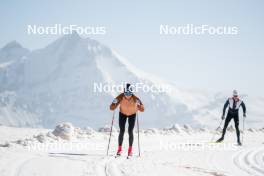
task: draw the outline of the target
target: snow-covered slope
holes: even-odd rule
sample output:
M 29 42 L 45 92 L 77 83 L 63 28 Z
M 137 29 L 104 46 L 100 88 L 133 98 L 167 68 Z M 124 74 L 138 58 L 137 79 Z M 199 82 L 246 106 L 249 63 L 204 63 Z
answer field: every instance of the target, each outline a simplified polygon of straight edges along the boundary
M 263 142 L 264 130 L 251 131 L 247 130 L 245 134 L 243 146 L 236 146 L 235 132 L 228 131 L 224 143 L 211 143 L 212 131 L 204 131 L 200 132 L 195 129 L 189 129 L 178 125 L 167 131 L 161 129 L 141 130 L 140 137 L 141 156 L 138 158 L 138 140 L 134 139 L 133 155 L 130 159 L 126 159 L 128 144 L 127 135 L 125 137 L 122 156 L 117 158 L 114 157 L 117 148 L 118 134 L 114 131 L 109 149 L 109 156 L 106 156 L 109 133 L 95 131 L 91 129 L 87 129 L 75 128 L 75 134 L 73 139 L 69 140 L 64 140 L 52 134 L 52 130 L 44 129 L 19 128 L 0 126 L 0 176 L 29 176 L 44 175 L 55 176 L 59 175 L 66 176 L 77 176 L 90 175 L 103 176 L 107 175 L 116 176 L 124 175 L 131 176 L 137 175 L 146 176 L 174 175 L 189 176 L 231 176 L 235 175 L 244 176 L 262 176 L 264 171 L 263 159 L 264 153 Z M 220 136 L 219 132 L 216 137 Z
M 94 83 L 111 84 L 119 84 L 124 82 L 137 83 L 142 83 L 148 85 L 165 85 L 170 87 L 170 91 L 164 93 L 138 92 L 146 107 L 146 112 L 140 115 L 140 119 L 142 126 L 165 126 L 173 123 L 186 124 L 200 124 L 209 125 L 216 122 L 215 118 L 219 116 L 222 105 L 225 100 L 224 95 L 212 94 L 205 92 L 182 90 L 168 83 L 142 72 L 132 65 L 110 48 L 94 40 L 87 38 L 82 38 L 75 33 L 71 35 L 65 35 L 44 48 L 30 52 L 24 49 L 18 44 L 10 44 L 1 49 L 0 86 L 1 95 L 6 98 L 1 100 L 0 115 L 0 123 L 19 126 L 38 126 L 51 127 L 62 121 L 68 121 L 78 126 L 102 126 L 110 122 L 111 114 L 108 107 L 112 100 L 119 92 L 94 92 Z M 10 48 L 19 48 L 26 52 L 19 52 L 15 55 L 1 53 L 12 53 Z M 256 109 L 264 105 L 263 99 L 258 99 Z M 261 109 L 257 115 L 264 115 Z M 6 99 L 12 99 L 12 102 L 7 102 Z M 7 55 L 11 57 L 3 57 Z M 255 118 L 258 122 L 259 118 Z

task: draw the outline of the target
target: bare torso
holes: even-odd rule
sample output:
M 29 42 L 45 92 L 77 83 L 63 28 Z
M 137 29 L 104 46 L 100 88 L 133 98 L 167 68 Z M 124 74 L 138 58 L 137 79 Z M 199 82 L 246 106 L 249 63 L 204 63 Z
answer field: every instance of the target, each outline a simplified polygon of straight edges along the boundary
M 133 98 L 131 97 L 129 98 L 123 97 L 120 103 L 120 112 L 128 116 L 136 113 L 138 109 L 137 105 Z

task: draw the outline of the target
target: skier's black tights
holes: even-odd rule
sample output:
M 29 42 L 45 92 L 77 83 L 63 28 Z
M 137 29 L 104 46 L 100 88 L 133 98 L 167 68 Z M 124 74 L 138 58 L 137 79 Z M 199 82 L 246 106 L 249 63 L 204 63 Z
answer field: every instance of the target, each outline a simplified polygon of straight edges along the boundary
M 128 124 L 129 124 L 128 128 L 129 140 L 129 146 L 132 146 L 134 137 L 133 136 L 133 131 L 135 123 L 136 118 L 136 114 L 133 114 L 129 116 L 127 116 L 124 114 L 120 112 L 119 113 L 119 125 L 120 131 L 118 139 L 118 143 L 120 147 L 121 146 L 123 142 L 123 138 L 125 130 L 126 121 L 128 118 Z
M 223 139 L 226 132 L 227 127 L 229 123 L 232 119 L 234 119 L 235 127 L 237 136 L 237 140 L 240 141 L 240 137 L 239 124 L 239 117 L 238 113 L 230 113 L 230 111 L 227 115 L 224 126 L 222 136 Z

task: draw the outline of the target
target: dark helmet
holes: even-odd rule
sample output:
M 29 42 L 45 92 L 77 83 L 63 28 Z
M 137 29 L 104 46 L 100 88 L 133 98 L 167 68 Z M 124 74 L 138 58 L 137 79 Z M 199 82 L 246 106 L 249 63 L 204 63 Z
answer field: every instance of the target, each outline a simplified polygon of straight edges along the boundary
M 129 96 L 133 95 L 133 92 L 132 87 L 130 83 L 127 83 L 125 88 L 124 91 L 125 96 Z

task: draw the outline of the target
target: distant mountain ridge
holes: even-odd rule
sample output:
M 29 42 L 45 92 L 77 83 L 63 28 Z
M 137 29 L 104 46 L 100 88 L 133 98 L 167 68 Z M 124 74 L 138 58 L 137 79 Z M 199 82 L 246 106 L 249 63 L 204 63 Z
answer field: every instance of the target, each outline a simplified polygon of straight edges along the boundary
M 190 124 L 200 126 L 215 125 L 216 118 L 220 118 L 220 113 L 226 97 L 223 93 L 211 94 L 204 92 L 192 91 L 179 89 L 176 86 L 154 77 L 136 68 L 110 48 L 102 44 L 95 40 L 81 37 L 75 33 L 70 35 L 66 35 L 53 42 L 44 48 L 32 51 L 26 49 L 16 42 L 13 42 L 7 45 L 0 50 L 0 92 L 1 96 L 0 107 L 0 123 L 8 125 L 21 126 L 35 126 L 52 127 L 61 122 L 66 121 L 72 122 L 75 126 L 85 126 L 98 127 L 103 125 L 109 123 L 111 116 L 109 109 L 109 105 L 118 92 L 111 93 L 107 92 L 94 92 L 93 87 L 94 83 L 112 84 L 119 84 L 123 82 L 138 83 L 140 82 L 147 85 L 165 85 L 170 87 L 172 91 L 160 93 L 142 92 L 135 93 L 141 97 L 141 98 L 146 107 L 146 112 L 138 114 L 143 127 L 161 127 L 176 123 L 183 124 Z M 252 100 L 257 105 L 254 117 L 256 125 L 264 114 L 260 107 L 264 104 L 264 100 L 260 98 Z

